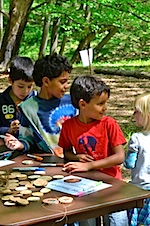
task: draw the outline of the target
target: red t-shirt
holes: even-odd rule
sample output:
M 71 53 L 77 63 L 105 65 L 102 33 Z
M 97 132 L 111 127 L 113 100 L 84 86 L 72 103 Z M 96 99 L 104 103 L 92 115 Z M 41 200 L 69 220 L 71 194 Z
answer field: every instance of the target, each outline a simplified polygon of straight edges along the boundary
M 118 145 L 122 145 L 126 143 L 123 133 L 120 128 L 117 122 L 112 118 L 107 116 L 103 116 L 102 120 L 97 120 L 91 123 L 87 124 L 85 124 L 79 121 L 77 116 L 73 117 L 75 118 L 69 119 L 67 120 L 63 123 L 59 141 L 59 144 L 62 148 L 69 149 L 74 146 L 76 153 L 80 154 L 82 153 L 86 153 L 94 157 L 95 160 L 98 160 L 103 159 L 113 154 L 112 149 L 114 147 Z M 122 179 L 121 170 L 120 172 L 120 168 L 119 165 L 108 168 L 107 168 L 100 169 L 100 171 L 114 177 L 118 179 Z

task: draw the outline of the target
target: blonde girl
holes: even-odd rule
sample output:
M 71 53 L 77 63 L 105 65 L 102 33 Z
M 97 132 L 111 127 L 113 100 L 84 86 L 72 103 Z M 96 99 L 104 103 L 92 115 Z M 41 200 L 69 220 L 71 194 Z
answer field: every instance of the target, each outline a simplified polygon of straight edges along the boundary
M 141 127 L 141 131 L 133 134 L 132 135 L 128 143 L 128 149 L 124 164 L 124 165 L 127 169 L 131 169 L 131 179 L 130 183 L 131 183 L 146 190 L 150 190 L 150 93 L 146 94 L 143 94 L 137 97 L 136 98 L 134 102 L 134 113 L 133 113 L 137 127 Z M 135 208 L 129 211 L 128 213 L 129 221 L 129 225 L 132 226 L 142 225 L 146 226 L 150 226 L 150 198 L 146 199 L 143 208 Z

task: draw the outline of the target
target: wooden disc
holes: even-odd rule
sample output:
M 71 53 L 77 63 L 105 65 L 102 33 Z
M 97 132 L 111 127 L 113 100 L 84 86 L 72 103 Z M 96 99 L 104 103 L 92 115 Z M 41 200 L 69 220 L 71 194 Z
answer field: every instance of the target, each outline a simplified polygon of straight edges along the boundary
M 48 175 L 44 176 L 41 176 L 40 179 L 45 179 L 43 180 L 51 181 L 53 178 L 50 176 L 46 176 Z
M 3 203 L 5 204 L 3 205 L 8 206 L 15 206 L 17 204 L 15 202 L 7 201 Z
M 39 191 L 45 194 L 50 192 L 52 190 L 48 188 L 43 188 Z
M 28 189 L 26 190 L 20 191 L 20 193 L 24 195 L 28 195 L 32 193 L 32 191 Z
M 23 205 L 28 205 L 29 203 L 29 201 L 27 199 L 19 198 L 18 197 L 17 202 L 18 204 Z
M 37 187 L 39 187 L 46 186 L 48 182 L 47 181 L 47 180 L 42 179 L 39 179 L 35 180 L 33 184 Z
M 20 187 L 16 187 L 15 190 L 18 191 L 22 191 L 27 190 L 27 187 L 25 186 L 18 186 Z
M 40 197 L 32 196 L 30 197 L 29 197 L 26 199 L 30 202 L 39 201 L 40 199 Z
M 4 195 L 6 196 L 2 196 L 1 199 L 1 200 L 5 201 L 9 201 L 12 196 L 13 198 L 13 195 Z
M 45 204 L 58 204 L 59 202 L 57 198 L 45 198 L 47 199 L 43 199 L 42 202 Z
M 26 180 L 27 179 L 27 175 L 25 174 L 19 174 L 21 175 L 17 175 L 17 178 L 20 180 Z
M 63 204 L 68 204 L 72 202 L 73 200 L 73 198 L 71 197 L 65 196 L 61 196 L 63 197 L 58 198 L 59 202 Z
M 40 175 L 30 175 L 29 177 L 28 175 L 28 179 L 33 180 L 34 180 L 40 177 Z
M 54 174 L 53 179 L 60 179 L 64 178 L 64 175 L 55 175 Z
M 41 192 L 34 192 L 33 191 L 32 196 L 42 197 L 44 194 Z

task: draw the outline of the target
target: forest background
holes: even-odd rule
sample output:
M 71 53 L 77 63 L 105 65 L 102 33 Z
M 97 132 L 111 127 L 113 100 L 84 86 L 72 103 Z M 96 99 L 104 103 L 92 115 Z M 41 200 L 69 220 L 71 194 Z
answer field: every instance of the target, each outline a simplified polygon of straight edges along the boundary
M 150 47 L 150 0 L 77 0 L 61 0 L 0 0 L 0 72 L 1 92 L 7 87 L 7 74 L 10 63 L 12 59 L 15 55 L 29 56 L 34 61 L 46 54 L 51 54 L 55 52 L 62 54 L 68 57 L 72 63 L 74 67 L 72 74 L 72 79 L 79 74 L 88 74 L 92 72 L 89 69 L 82 66 L 79 51 L 86 49 L 93 48 L 94 53 L 94 57 L 92 65 L 93 70 L 106 68 L 106 72 L 100 73 L 101 78 L 111 87 L 111 96 L 108 108 L 108 113 L 118 121 L 127 139 L 130 137 L 131 133 L 137 131 L 132 116 L 134 97 L 139 94 L 148 91 L 150 86 L 149 72 L 150 59 L 149 61 Z M 118 70 L 120 73 L 117 77 Z

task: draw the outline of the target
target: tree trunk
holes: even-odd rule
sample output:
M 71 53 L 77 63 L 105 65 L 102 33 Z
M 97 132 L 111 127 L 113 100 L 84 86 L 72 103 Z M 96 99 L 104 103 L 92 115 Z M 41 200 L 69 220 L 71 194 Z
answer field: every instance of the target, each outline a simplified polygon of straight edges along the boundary
M 134 71 L 126 70 L 114 69 L 102 68 L 100 69 L 96 69 L 93 71 L 97 74 L 108 74 L 122 76 L 133 77 L 137 78 L 150 79 L 150 73 L 137 71 L 135 69 Z
M 88 34 L 85 38 L 81 40 L 77 48 L 74 53 L 73 58 L 72 56 L 71 62 L 74 63 L 78 61 L 79 59 L 79 51 L 83 50 L 84 48 L 89 47 L 90 42 L 94 39 L 95 35 L 95 32 L 91 32 L 93 33 Z
M 53 28 L 52 32 L 51 41 L 50 54 L 52 54 L 56 52 L 56 49 L 58 45 L 58 36 L 59 36 L 58 32 L 60 21 L 60 19 L 58 18 L 56 18 L 53 23 Z
M 22 37 L 24 29 L 26 25 L 31 6 L 33 2 L 33 0 L 21 0 L 23 1 L 17 0 L 12 0 L 11 2 L 10 9 L 9 13 L 10 19 L 6 27 L 5 33 L 3 39 L 1 48 L 0 53 L 0 70 L 3 71 L 7 70 L 7 69 L 9 66 L 9 64 L 13 56 L 17 55 L 19 50 L 20 44 Z
M 98 45 L 94 48 L 94 52 L 95 56 L 99 53 L 102 48 L 112 37 L 117 31 L 119 29 L 116 27 L 112 27 L 109 31 L 109 32 Z
M 59 54 L 62 55 L 64 51 L 66 42 L 67 42 L 67 35 L 65 35 L 65 29 L 63 33 L 64 33 L 64 34 L 63 38 L 60 49 Z M 69 20 L 67 24 L 67 26 L 70 26 L 71 24 L 71 20 Z
M 3 26 L 3 15 L 4 14 L 0 13 L 0 47 L 2 42 Z M 0 0 L 0 11 L 3 11 L 3 0 Z
M 44 56 L 47 44 L 49 32 L 50 24 L 50 15 L 47 20 L 47 18 L 45 18 L 44 22 L 43 33 L 41 43 L 39 54 L 39 58 L 42 58 Z

